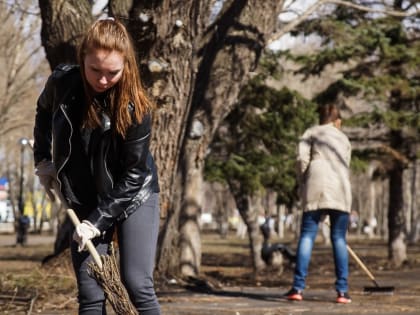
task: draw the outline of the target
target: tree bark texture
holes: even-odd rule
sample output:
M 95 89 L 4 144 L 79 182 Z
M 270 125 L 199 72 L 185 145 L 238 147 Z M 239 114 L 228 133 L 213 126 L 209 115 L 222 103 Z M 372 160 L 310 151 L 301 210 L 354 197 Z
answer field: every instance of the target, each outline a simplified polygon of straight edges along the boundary
M 201 43 L 197 72 L 192 92 L 191 109 L 188 115 L 187 126 L 183 149 L 181 153 L 180 174 L 187 184 L 183 187 L 187 189 L 192 173 L 187 170 L 196 169 L 201 176 L 204 165 L 205 152 L 210 144 L 218 127 L 221 122 L 231 110 L 236 102 L 240 89 L 249 78 L 249 74 L 256 66 L 265 44 L 265 37 L 274 30 L 280 5 L 274 1 L 267 1 L 263 3 L 256 1 L 232 1 L 221 14 L 209 36 L 205 31 Z M 186 213 L 189 219 L 192 211 L 196 214 L 192 217 L 197 217 L 200 207 L 189 208 L 181 207 L 181 213 Z M 203 125 L 203 135 L 197 135 L 191 127 Z M 180 224 L 193 224 L 197 225 L 197 221 L 185 220 Z M 183 199 L 185 199 L 188 190 L 184 190 Z M 251 254 L 256 250 L 251 244 Z M 255 233 L 259 234 L 259 229 L 257 225 Z M 260 250 L 257 250 L 257 254 L 260 260 Z M 251 239 L 255 239 L 254 235 L 249 235 Z M 201 256 L 197 247 L 197 256 Z M 185 162 L 194 161 L 192 165 Z M 195 202 L 194 205 L 200 205 L 200 202 Z M 248 230 L 255 232 L 255 228 Z M 195 269 L 199 270 L 199 264 Z
M 42 44 L 45 50 L 47 59 L 52 70 L 60 63 L 76 63 L 76 48 L 85 30 L 93 21 L 91 1 L 65 0 L 39 0 L 39 5 L 42 19 L 41 38 Z
M 200 215 L 203 203 L 203 178 L 202 174 L 203 170 L 203 164 L 202 162 L 197 165 L 193 155 L 185 157 L 190 161 L 187 161 L 187 180 L 184 186 L 184 197 L 182 198 L 180 222 L 180 266 L 182 275 L 187 276 L 197 276 L 201 265 L 201 241 L 199 223 L 199 215 Z
M 155 118 L 154 131 L 154 153 L 159 167 L 162 192 L 162 212 L 165 220 L 160 239 L 160 253 L 157 264 L 159 270 L 171 270 L 179 263 L 171 264 L 178 255 L 173 255 L 176 231 L 181 231 L 182 244 L 181 251 L 184 266 L 190 265 L 193 270 L 199 270 L 199 259 L 185 261 L 186 257 L 197 257 L 201 255 L 199 247 L 193 248 L 193 244 L 200 244 L 197 219 L 200 209 L 199 195 L 191 196 L 191 183 L 195 181 L 191 176 L 202 175 L 205 153 L 219 124 L 232 108 L 236 101 L 240 89 L 247 80 L 249 72 L 255 68 L 264 47 L 266 38 L 275 29 L 277 14 L 281 8 L 279 1 L 227 1 L 217 20 L 209 24 L 211 1 L 191 1 L 189 5 L 176 1 L 164 1 L 161 5 L 147 4 L 136 4 L 130 12 L 132 19 L 139 16 L 148 17 L 146 22 L 131 24 L 132 34 L 140 34 L 143 28 L 153 31 L 135 41 L 142 61 L 142 69 L 147 69 L 145 76 L 149 84 L 152 95 L 156 98 L 159 109 Z M 154 72 L 150 68 L 151 61 L 160 64 L 162 70 Z M 189 236 L 187 231 L 196 231 Z M 197 133 L 194 126 L 200 126 Z
M 420 197 L 418 193 L 420 185 L 420 175 L 419 173 L 420 161 L 415 161 L 408 169 L 408 173 L 404 178 L 404 183 L 408 183 L 408 189 L 406 189 L 406 195 L 405 200 L 407 200 L 407 205 L 406 209 L 410 214 L 407 220 L 407 224 L 409 233 L 409 243 L 413 244 L 417 242 L 419 237 L 420 219 L 419 213 L 420 201 Z
M 266 266 L 261 256 L 261 251 L 263 242 L 263 238 L 259 228 L 258 218 L 259 210 L 256 202 L 257 198 L 255 197 L 253 198 L 248 194 L 242 190 L 240 183 L 231 181 L 229 183 L 230 189 L 235 199 L 237 208 L 247 228 L 248 235 L 250 247 L 251 257 L 254 272 L 254 276 Z

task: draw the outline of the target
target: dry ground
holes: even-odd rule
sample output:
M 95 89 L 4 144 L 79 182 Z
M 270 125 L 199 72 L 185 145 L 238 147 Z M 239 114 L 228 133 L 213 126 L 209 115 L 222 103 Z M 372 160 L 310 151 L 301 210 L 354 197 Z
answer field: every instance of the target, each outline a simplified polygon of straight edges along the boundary
M 377 314 L 385 315 L 398 314 L 420 314 L 420 283 L 418 279 L 420 268 L 420 245 L 409 246 L 409 262 L 401 268 L 395 270 L 387 263 L 386 246 L 383 241 L 350 238 L 349 243 L 371 270 L 376 277 L 381 286 L 395 286 L 394 295 L 365 295 L 362 288 L 374 285 L 352 259 L 350 263 L 350 282 L 353 301 L 351 305 L 335 305 L 334 300 L 334 272 L 330 247 L 317 243 L 313 253 L 305 298 L 301 303 L 289 302 L 281 295 L 290 288 L 293 266 L 287 264 L 281 275 L 275 270 L 267 270 L 256 278 L 252 276 L 246 242 L 230 234 L 225 240 L 213 233 L 204 233 L 203 238 L 203 265 L 201 278 L 185 282 L 179 279 L 168 279 L 167 283 L 157 283 L 157 290 L 164 314 L 175 315 L 241 315 L 252 314 L 265 315 L 288 314 Z M 68 315 L 77 313 L 76 290 L 70 264 L 67 259 L 60 259 L 42 267 L 40 261 L 52 251 L 52 237 L 30 235 L 27 247 L 14 247 L 14 236 L 3 234 L 0 238 L 0 314 L 41 314 L 48 315 L 57 314 Z M 294 248 L 294 243 L 289 244 Z

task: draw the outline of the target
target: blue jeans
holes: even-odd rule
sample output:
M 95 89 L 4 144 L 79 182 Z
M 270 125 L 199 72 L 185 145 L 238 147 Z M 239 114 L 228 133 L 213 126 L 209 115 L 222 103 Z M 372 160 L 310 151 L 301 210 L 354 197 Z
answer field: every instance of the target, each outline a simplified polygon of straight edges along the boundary
M 122 281 L 128 293 L 133 304 L 139 313 L 143 315 L 160 315 L 160 307 L 154 289 L 153 274 L 157 241 L 159 229 L 159 195 L 155 193 L 138 209 L 125 220 L 117 224 L 117 231 L 119 247 L 120 267 Z M 93 259 L 87 251 L 77 252 L 77 242 L 72 242 L 71 247 L 72 258 L 78 286 L 79 315 L 105 315 L 106 313 L 104 292 L 95 280 L 88 275 L 88 270 L 87 263 Z M 94 239 L 94 243 L 98 252 L 102 255 L 106 254 L 110 240 L 110 236 L 106 239 L 98 238 Z
M 329 215 L 331 226 L 330 236 L 332 245 L 334 258 L 336 279 L 335 286 L 337 292 L 348 292 L 348 255 L 346 239 L 346 235 L 349 219 L 349 214 L 345 212 L 341 211 L 326 209 L 304 212 L 302 217 L 301 232 L 297 252 L 297 257 L 294 275 L 293 288 L 297 290 L 303 290 L 305 287 L 305 279 L 307 275 L 313 246 L 317 233 L 320 220 L 323 215 Z

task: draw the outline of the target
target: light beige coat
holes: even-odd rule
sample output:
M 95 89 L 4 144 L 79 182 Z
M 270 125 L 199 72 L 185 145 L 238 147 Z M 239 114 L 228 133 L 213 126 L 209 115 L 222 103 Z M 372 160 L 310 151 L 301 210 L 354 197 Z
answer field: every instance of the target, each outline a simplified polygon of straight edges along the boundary
M 300 188 L 303 210 L 308 211 L 320 209 L 332 209 L 350 212 L 351 208 L 351 187 L 349 177 L 349 167 L 351 155 L 351 145 L 346 135 L 331 123 L 327 124 L 315 126 L 306 130 L 299 142 L 297 156 L 298 154 L 298 169 L 300 184 Z

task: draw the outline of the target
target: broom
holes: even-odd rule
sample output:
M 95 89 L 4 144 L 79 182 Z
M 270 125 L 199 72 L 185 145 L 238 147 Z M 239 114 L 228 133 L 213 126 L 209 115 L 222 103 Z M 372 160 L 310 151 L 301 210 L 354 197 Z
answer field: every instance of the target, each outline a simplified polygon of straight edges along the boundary
M 376 294 L 374 293 L 383 294 L 387 294 L 391 295 L 394 293 L 394 289 L 396 289 L 392 286 L 380 286 L 373 275 L 367 267 L 358 256 L 347 243 L 346 247 L 349 253 L 352 257 L 367 275 L 374 284 L 374 286 L 364 287 L 364 292 L 367 294 Z M 325 221 L 324 222 L 330 229 L 330 225 L 329 222 Z
M 111 245 L 111 255 L 104 255 L 100 256 L 97 251 L 91 240 L 88 240 L 86 246 L 94 261 L 94 262 L 88 263 L 89 270 L 88 271 L 90 276 L 96 280 L 103 289 L 106 297 L 117 315 L 137 315 L 137 312 L 130 300 L 126 290 L 120 279 L 119 269 L 116 260 L 115 253 Z M 73 209 L 67 208 L 67 213 L 76 228 L 80 224 L 79 220 Z
M 87 240 L 86 246 L 93 259 L 94 262 L 88 263 L 88 272 L 91 277 L 94 278 L 104 291 L 106 298 L 110 303 L 113 309 L 117 315 L 136 315 L 138 314 L 135 308 L 130 301 L 128 294 L 123 284 L 122 284 L 115 254 L 112 244 L 111 245 L 111 255 L 104 255 L 100 256 L 91 240 Z M 62 205 L 66 207 L 67 214 L 76 228 L 80 223 L 80 222 L 74 210 L 69 208 L 66 201 L 61 193 L 57 181 L 53 181 L 53 187 L 55 192 L 58 196 Z
M 348 244 L 347 249 L 350 254 L 353 258 L 365 272 L 374 284 L 374 286 L 364 287 L 364 292 L 367 294 L 387 294 L 392 295 L 394 292 L 394 287 L 392 286 L 380 286 L 373 275 L 367 267 L 356 254 L 351 248 Z

